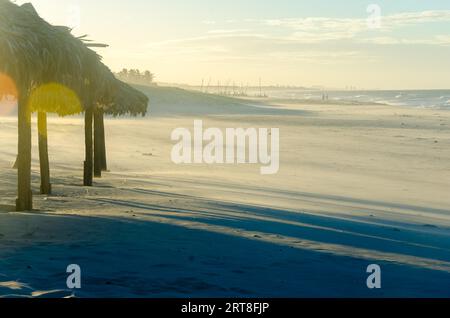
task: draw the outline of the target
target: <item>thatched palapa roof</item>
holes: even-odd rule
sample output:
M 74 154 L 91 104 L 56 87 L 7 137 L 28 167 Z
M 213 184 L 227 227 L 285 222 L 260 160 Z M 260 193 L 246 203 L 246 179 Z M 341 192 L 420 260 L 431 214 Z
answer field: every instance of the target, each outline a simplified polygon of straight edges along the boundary
M 83 109 L 90 107 L 100 107 L 107 113 L 115 115 L 131 114 L 132 115 L 145 114 L 147 110 L 148 98 L 143 94 L 128 85 L 117 80 L 109 69 L 101 61 L 101 57 L 95 52 L 89 48 L 90 44 L 86 42 L 84 37 L 78 38 L 73 36 L 69 28 L 51 25 L 41 18 L 30 3 L 19 6 L 7 0 L 0 0 L 0 73 L 6 74 L 15 82 L 20 93 L 33 94 L 33 90 L 40 89 L 40 86 L 55 83 L 75 92 Z M 71 107 L 72 96 L 60 96 L 64 91 L 59 94 L 51 94 L 51 90 L 47 87 L 46 94 L 39 99 L 46 101 L 37 103 L 38 107 L 32 111 L 40 110 L 48 112 L 55 112 L 61 115 L 67 115 L 77 111 L 77 107 Z M 54 90 L 58 88 L 53 86 Z

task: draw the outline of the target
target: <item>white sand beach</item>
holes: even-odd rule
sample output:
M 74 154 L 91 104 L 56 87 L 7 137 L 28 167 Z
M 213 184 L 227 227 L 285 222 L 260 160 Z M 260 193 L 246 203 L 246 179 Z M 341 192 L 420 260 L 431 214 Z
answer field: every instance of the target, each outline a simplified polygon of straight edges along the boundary
M 79 118 L 49 118 L 49 147 L 54 196 L 39 196 L 39 165 L 36 143 L 33 150 L 33 185 L 36 211 L 21 213 L 12 212 L 16 195 L 16 171 L 12 169 L 17 149 L 17 123 L 14 117 L 0 117 L 0 296 L 49 297 L 360 297 L 450 297 L 450 111 L 374 105 L 311 104 L 277 100 L 276 104 L 261 101 L 231 102 L 206 100 L 203 106 L 193 94 L 192 100 L 179 104 L 161 98 L 151 104 L 150 118 L 106 120 L 109 171 L 90 188 L 82 187 L 84 151 L 83 121 Z M 260 175 L 258 165 L 175 165 L 170 159 L 172 130 L 178 127 L 192 128 L 195 119 L 202 119 L 206 127 L 251 127 L 280 128 L 280 172 L 275 175 Z M 66 288 L 66 266 L 79 263 L 82 270 L 82 289 L 74 291 Z M 383 289 L 370 291 L 366 285 L 368 264 L 378 264 L 382 267 Z

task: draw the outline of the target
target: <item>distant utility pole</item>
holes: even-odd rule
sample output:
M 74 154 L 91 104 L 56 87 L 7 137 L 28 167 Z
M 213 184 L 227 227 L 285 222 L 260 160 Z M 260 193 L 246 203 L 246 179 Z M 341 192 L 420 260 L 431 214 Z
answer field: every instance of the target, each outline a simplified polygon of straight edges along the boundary
M 259 81 L 260 95 L 258 96 L 262 97 L 262 85 L 261 78 L 259 78 Z
M 213 79 L 209 78 L 208 84 L 206 89 L 206 93 L 209 93 L 209 89 L 211 84 L 211 80 Z

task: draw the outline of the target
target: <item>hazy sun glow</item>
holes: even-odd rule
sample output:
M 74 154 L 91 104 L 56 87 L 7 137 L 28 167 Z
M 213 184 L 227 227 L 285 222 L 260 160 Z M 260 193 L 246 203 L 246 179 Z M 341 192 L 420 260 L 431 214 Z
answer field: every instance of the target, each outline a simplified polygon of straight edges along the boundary
M 9 76 L 5 74 L 0 72 L 0 116 L 5 116 L 11 114 L 15 108 L 17 101 L 18 91 L 15 83 L 13 79 Z
M 56 83 L 50 83 L 48 84 L 42 85 L 33 90 L 29 98 L 28 107 L 33 112 L 40 112 L 55 113 L 61 116 L 71 115 L 81 113 L 83 110 L 81 103 L 76 93 L 72 90 L 63 85 Z
M 13 97 L 17 97 L 18 93 L 16 85 L 14 80 L 9 76 L 5 74 L 0 72 L 0 97 L 7 96 Z

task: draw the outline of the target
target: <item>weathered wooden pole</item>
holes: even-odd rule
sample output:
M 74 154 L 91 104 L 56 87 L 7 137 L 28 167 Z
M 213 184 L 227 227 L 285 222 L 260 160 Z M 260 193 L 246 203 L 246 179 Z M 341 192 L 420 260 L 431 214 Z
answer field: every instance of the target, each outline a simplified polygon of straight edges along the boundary
M 86 157 L 84 163 L 84 186 L 93 186 L 93 110 L 91 106 L 90 108 L 86 109 L 85 114 L 85 153 Z
M 102 171 L 107 171 L 108 169 L 107 165 L 106 146 L 106 139 L 104 121 L 104 113 L 102 110 L 99 123 L 100 135 L 100 139 L 101 159 L 101 163 Z
M 95 110 L 94 113 L 94 177 L 99 178 L 101 178 L 102 174 L 102 151 L 101 142 L 102 144 L 101 138 L 102 140 L 101 131 L 101 123 L 102 114 L 99 110 Z
M 39 139 L 38 137 L 39 151 L 40 167 L 41 185 L 40 190 L 41 194 L 50 195 L 51 193 L 50 171 L 48 149 L 47 124 L 47 114 L 44 112 L 38 112 L 38 131 Z
M 32 145 L 31 138 L 31 112 L 28 106 L 28 97 L 21 93 L 18 99 L 18 163 L 17 167 L 18 171 L 18 196 L 16 200 L 16 211 L 31 211 L 33 208 L 31 184 L 31 149 Z

